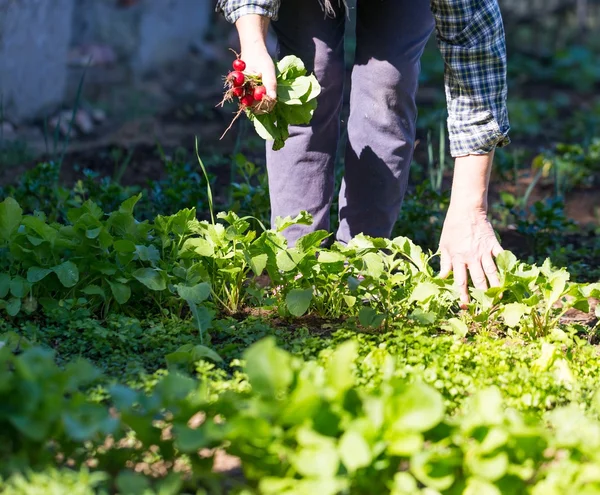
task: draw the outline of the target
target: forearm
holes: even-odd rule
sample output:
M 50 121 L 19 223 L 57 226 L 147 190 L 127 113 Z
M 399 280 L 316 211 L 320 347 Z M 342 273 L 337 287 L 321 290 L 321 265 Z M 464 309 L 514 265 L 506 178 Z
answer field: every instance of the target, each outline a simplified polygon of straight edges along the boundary
M 450 211 L 471 212 L 475 214 L 482 213 L 487 213 L 488 203 L 488 195 L 489 183 L 492 167 L 494 152 L 493 151 L 487 154 L 462 156 L 456 159 L 455 163 L 450 205 Z
M 266 49 L 266 41 L 270 19 L 265 16 L 254 14 L 251 14 L 240 17 L 235 24 L 239 37 L 241 46 L 243 51 L 254 48 L 255 49 Z

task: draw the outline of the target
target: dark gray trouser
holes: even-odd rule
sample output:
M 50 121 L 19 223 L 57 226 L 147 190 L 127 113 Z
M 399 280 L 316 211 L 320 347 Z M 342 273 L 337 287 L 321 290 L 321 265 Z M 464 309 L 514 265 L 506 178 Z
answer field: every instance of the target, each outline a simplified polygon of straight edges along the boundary
M 410 164 L 413 156 L 417 111 L 415 101 L 422 52 L 435 26 L 428 0 L 357 0 L 356 56 L 352 72 L 348 142 L 345 152 L 345 171 L 339 199 L 339 227 L 335 239 L 345 244 L 360 232 L 375 237 L 389 237 L 396 222 L 407 186 Z M 272 218 L 297 215 L 302 209 L 313 215 L 313 226 L 294 226 L 283 232 L 291 246 L 299 237 L 314 230 L 330 230 L 330 212 L 334 191 L 334 162 L 338 144 L 344 80 L 344 29 L 346 17 L 343 9 L 338 7 L 335 18 L 326 18 L 318 0 L 282 0 L 279 21 L 272 23 L 278 39 L 278 57 L 292 54 L 302 58 L 310 72 L 314 72 L 323 89 L 318 101 L 318 106 L 310 126 L 294 126 L 290 128 L 290 137 L 282 150 L 275 152 L 267 144 L 267 160 Z

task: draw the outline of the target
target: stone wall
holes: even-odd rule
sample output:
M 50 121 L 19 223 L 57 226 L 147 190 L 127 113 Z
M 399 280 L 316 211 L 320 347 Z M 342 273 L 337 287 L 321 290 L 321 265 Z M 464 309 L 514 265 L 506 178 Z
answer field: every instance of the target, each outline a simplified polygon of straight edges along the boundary
M 0 92 L 3 104 L 3 118 L 17 123 L 37 117 L 60 104 L 64 96 L 69 73 L 69 60 L 75 46 L 105 46 L 115 53 L 117 62 L 125 67 L 136 77 L 140 77 L 168 62 L 174 62 L 189 52 L 191 45 L 199 46 L 209 26 L 214 4 L 211 0 L 0 0 Z
M 109 45 L 114 49 L 118 57 L 126 63 L 136 74 L 141 76 L 167 62 L 175 60 L 188 51 L 191 44 L 200 44 L 208 27 L 213 4 L 212 0 L 142 0 L 123 2 L 115 0 L 75 0 L 72 41 L 74 45 L 97 43 Z
M 66 68 L 67 55 L 71 36 L 71 22 L 73 10 L 73 0 L 0 0 L 0 90 L 5 118 L 15 121 L 34 117 L 41 111 L 52 108 L 62 100 L 67 77 Z

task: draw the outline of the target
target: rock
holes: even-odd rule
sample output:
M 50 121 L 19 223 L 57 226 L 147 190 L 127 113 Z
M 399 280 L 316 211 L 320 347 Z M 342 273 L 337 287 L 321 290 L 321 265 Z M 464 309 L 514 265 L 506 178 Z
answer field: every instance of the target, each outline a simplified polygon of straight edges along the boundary
M 92 133 L 94 129 L 94 124 L 91 115 L 87 111 L 83 110 L 78 110 L 75 117 L 75 124 L 81 133 L 85 135 L 88 135 Z
M 87 111 L 79 108 L 75 115 L 71 129 L 70 137 L 76 137 L 78 134 L 77 130 L 82 135 L 90 135 L 94 130 L 94 123 L 92 115 Z M 69 126 L 73 117 L 73 110 L 64 110 L 49 120 L 49 125 L 53 132 L 58 128 L 61 135 L 66 137 L 69 133 Z
M 92 117 L 95 122 L 100 123 L 104 122 L 106 119 L 106 113 L 104 110 L 95 108 L 93 109 L 92 110 Z
M 49 119 L 48 124 L 49 130 L 54 134 L 57 129 L 62 138 L 68 136 L 72 138 L 76 137 L 77 134 L 74 128 L 69 129 L 69 123 L 71 119 L 71 116 L 65 117 L 66 112 L 61 112 L 60 114 L 53 117 Z
M 0 123 L 0 136 L 4 139 L 11 139 L 15 137 L 15 129 L 14 125 L 7 121 L 4 121 Z
M 116 64 L 117 56 L 114 50 L 111 46 L 104 44 L 86 44 L 72 47 L 69 52 L 68 58 L 70 66 L 103 66 Z

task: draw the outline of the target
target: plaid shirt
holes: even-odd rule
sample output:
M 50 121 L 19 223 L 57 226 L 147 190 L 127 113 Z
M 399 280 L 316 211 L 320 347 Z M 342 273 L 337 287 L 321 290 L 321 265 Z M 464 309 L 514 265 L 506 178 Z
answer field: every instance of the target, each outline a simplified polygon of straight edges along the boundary
M 505 34 L 501 13 L 497 0 L 429 0 L 435 20 L 438 45 L 445 63 L 445 89 L 448 111 L 448 125 L 451 153 L 453 157 L 475 154 L 484 154 L 510 143 L 508 135 L 509 123 L 506 102 L 507 95 Z M 260 14 L 276 20 L 281 0 L 218 0 L 217 11 L 222 13 L 231 24 L 245 14 Z

